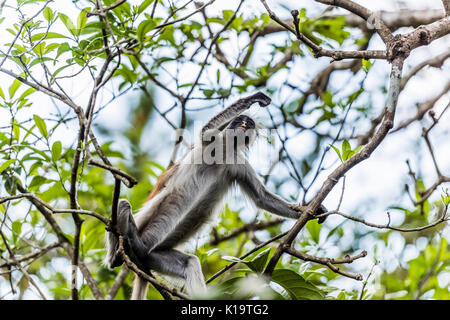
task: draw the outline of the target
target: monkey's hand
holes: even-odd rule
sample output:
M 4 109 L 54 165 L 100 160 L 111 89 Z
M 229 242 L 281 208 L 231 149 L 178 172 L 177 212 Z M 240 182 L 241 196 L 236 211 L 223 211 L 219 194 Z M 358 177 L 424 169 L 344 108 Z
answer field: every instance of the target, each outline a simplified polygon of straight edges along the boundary
M 321 204 L 319 208 L 316 212 L 316 215 L 318 215 L 328 212 L 327 208 L 322 205 Z M 323 216 L 318 218 L 318 223 L 321 224 L 325 221 L 328 215 Z
M 261 92 L 258 92 L 253 95 L 247 98 L 248 99 L 253 103 L 258 102 L 260 106 L 261 107 L 265 107 L 271 103 L 271 98 Z
M 299 213 L 298 217 L 300 217 L 305 211 L 306 213 L 306 206 L 299 205 L 294 203 L 291 203 L 290 205 L 289 203 L 289 207 L 293 210 Z
M 295 204 L 290 204 L 290 207 L 294 210 L 300 213 L 300 215 L 306 212 L 306 206 L 299 205 Z M 316 212 L 315 215 L 320 215 L 329 211 L 322 205 L 320 205 L 320 206 Z M 327 216 L 323 216 L 318 218 L 318 223 L 321 224 L 324 222 Z

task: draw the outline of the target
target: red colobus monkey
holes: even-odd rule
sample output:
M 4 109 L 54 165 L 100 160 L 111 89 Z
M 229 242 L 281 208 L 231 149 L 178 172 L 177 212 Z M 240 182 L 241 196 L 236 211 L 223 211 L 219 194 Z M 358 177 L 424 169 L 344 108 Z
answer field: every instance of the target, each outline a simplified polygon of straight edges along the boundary
M 268 106 L 272 99 L 260 92 L 248 97 L 240 99 L 210 120 L 203 128 L 201 132 L 202 143 L 189 151 L 180 161 L 169 167 L 159 180 L 142 209 L 133 216 L 131 206 L 127 200 L 120 200 L 118 207 L 117 227 L 125 242 L 125 252 L 135 259 L 140 267 L 166 274 L 181 277 L 185 280 L 188 294 L 203 292 L 206 287 L 199 260 L 196 256 L 184 253 L 173 248 L 188 240 L 200 227 L 204 225 L 216 210 L 229 189 L 236 183 L 247 196 L 260 208 L 281 216 L 296 219 L 303 213 L 305 207 L 283 201 L 283 199 L 267 190 L 245 157 L 245 150 L 256 138 L 255 123 L 250 117 L 241 114 L 256 102 L 262 107 Z M 110 231 L 107 236 L 107 251 L 106 264 L 113 269 L 123 263 L 121 256 L 117 254 L 118 236 Z M 132 299 L 144 299 L 146 295 L 147 282 L 137 276 L 133 290 Z M 319 212 L 326 212 L 325 208 L 321 207 Z M 212 159 L 206 159 L 205 155 Z

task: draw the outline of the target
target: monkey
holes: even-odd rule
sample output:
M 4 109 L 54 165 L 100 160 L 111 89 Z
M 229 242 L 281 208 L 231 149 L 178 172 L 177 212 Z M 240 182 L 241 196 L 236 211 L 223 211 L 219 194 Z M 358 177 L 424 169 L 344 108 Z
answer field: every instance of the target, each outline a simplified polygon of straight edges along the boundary
M 231 187 L 238 185 L 245 195 L 253 201 L 257 207 L 283 217 L 297 219 L 304 212 L 306 207 L 287 202 L 277 195 L 269 191 L 260 180 L 252 167 L 246 159 L 245 152 L 256 137 L 256 122 L 249 116 L 241 114 L 257 102 L 261 108 L 268 106 L 272 100 L 261 91 L 250 96 L 240 99 L 211 119 L 202 129 L 200 135 L 201 143 L 193 148 L 182 158 L 163 173 L 153 189 L 148 200 L 134 216 L 130 203 L 123 198 L 118 202 L 117 225 L 118 233 L 123 235 L 125 252 L 138 261 L 138 265 L 146 270 L 153 270 L 160 273 L 184 278 L 187 294 L 192 295 L 205 293 L 206 287 L 199 260 L 195 255 L 187 254 L 175 248 L 190 238 L 217 212 L 223 198 Z M 107 232 L 107 247 L 106 264 L 111 268 L 119 266 L 123 263 L 121 256 L 117 255 L 118 237 L 114 232 Z M 147 291 L 147 282 L 136 276 L 131 299 L 144 299 Z M 317 213 L 323 213 L 327 211 L 322 205 Z M 206 159 L 205 154 L 214 160 Z

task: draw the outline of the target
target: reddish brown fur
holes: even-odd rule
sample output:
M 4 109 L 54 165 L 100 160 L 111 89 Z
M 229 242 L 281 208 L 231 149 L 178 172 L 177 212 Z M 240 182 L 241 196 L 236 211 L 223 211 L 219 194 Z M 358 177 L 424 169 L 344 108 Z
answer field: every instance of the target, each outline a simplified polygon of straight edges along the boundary
M 146 201 L 148 201 L 153 198 L 166 186 L 167 182 L 173 174 L 178 166 L 178 164 L 174 164 L 174 165 L 169 166 L 165 172 L 160 176 L 156 184 L 151 192 L 147 198 Z

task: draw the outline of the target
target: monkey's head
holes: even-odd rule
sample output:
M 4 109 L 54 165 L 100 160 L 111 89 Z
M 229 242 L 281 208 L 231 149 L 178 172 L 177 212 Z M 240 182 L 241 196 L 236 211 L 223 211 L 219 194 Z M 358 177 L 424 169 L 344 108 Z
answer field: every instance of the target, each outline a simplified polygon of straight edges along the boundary
M 228 127 L 228 129 L 238 129 L 238 128 L 243 130 L 246 131 L 249 129 L 255 129 L 256 127 L 255 121 L 253 119 L 246 115 L 240 115 L 233 120 Z
M 240 115 L 231 122 L 227 128 L 228 133 L 233 136 L 234 140 L 234 144 L 235 148 L 246 147 L 252 143 L 253 143 L 257 135 L 256 130 L 256 124 L 254 120 L 250 117 L 246 115 Z

